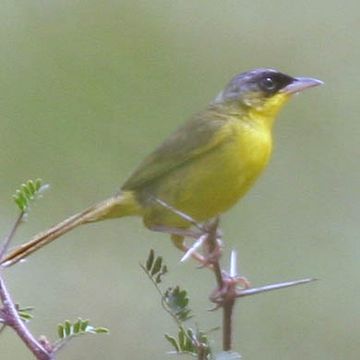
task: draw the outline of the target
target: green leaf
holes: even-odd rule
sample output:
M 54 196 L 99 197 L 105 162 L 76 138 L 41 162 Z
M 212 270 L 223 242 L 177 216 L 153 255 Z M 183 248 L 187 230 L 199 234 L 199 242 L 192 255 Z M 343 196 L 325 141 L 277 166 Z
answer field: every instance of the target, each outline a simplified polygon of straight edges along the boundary
M 34 310 L 34 308 L 29 306 L 30 307 L 26 307 L 20 308 L 21 307 L 17 304 L 16 303 L 16 308 L 19 315 L 22 321 L 26 322 L 32 319 L 33 317 L 32 313 L 30 312 Z
M 166 341 L 167 339 L 168 341 L 174 348 L 176 352 L 180 352 L 180 347 L 175 338 L 167 334 L 165 334 Z
M 76 322 L 72 323 L 67 319 L 63 324 L 59 324 L 57 330 L 58 328 L 58 335 L 60 339 L 65 339 L 74 337 L 79 335 L 90 334 L 100 334 L 109 333 L 108 329 L 104 327 L 94 327 L 89 324 L 89 320 L 82 320 L 80 317 Z
M 42 179 L 36 179 L 35 181 L 29 180 L 25 183 L 21 185 L 19 189 L 18 188 L 13 196 L 14 200 L 18 207 L 19 207 L 20 211 L 25 212 L 29 209 L 30 203 L 40 196 L 40 195 L 48 186 L 42 184 Z
M 62 339 L 65 337 L 64 326 L 62 324 L 58 324 L 57 330 L 59 338 Z
M 161 282 L 161 278 L 162 274 L 160 272 L 155 278 L 155 280 L 156 284 L 162 283 Z
M 165 302 L 168 307 L 175 316 L 181 321 L 186 321 L 192 317 L 190 308 L 188 308 L 189 300 L 186 290 L 181 290 L 178 286 L 174 288 L 170 288 L 165 292 L 164 297 Z
M 158 257 L 157 257 L 151 271 L 151 275 L 154 276 L 156 274 L 160 272 L 162 263 L 162 257 L 160 256 Z
M 207 356 L 204 358 L 209 359 L 210 357 L 211 351 L 207 337 L 201 332 L 195 332 L 190 328 L 186 329 L 182 327 L 180 327 L 176 338 L 169 335 L 164 335 L 167 340 L 178 354 L 190 354 L 197 357 L 200 354 Z
M 80 332 L 81 324 L 81 319 L 79 318 L 77 322 L 73 325 L 73 330 L 74 334 L 76 334 Z
M 156 256 L 156 255 L 153 249 L 151 249 L 144 266 L 141 264 L 142 269 L 143 269 L 153 282 L 155 286 L 163 281 L 162 280 L 162 276 L 168 272 L 167 266 L 163 263 L 163 258 L 160 256 Z
M 35 180 L 35 187 L 36 191 L 39 191 L 44 185 L 42 184 L 42 180 L 38 178 L 38 179 Z
M 21 319 L 22 320 L 26 322 L 31 320 L 32 318 L 33 320 L 33 315 L 27 312 L 20 311 L 18 312 Z
M 168 271 L 168 269 L 166 265 L 163 265 L 162 269 L 161 270 L 161 275 L 163 275 L 167 273 Z
M 85 320 L 81 321 L 80 327 L 81 331 L 86 332 L 88 326 L 90 321 L 88 320 Z
M 98 327 L 94 329 L 95 333 L 98 334 L 107 334 L 109 333 L 109 329 L 102 327 Z
M 151 249 L 148 257 L 146 263 L 146 270 L 149 271 L 150 271 L 153 265 L 155 254 L 153 249 Z
M 71 335 L 72 333 L 72 325 L 69 320 L 66 320 L 64 324 L 64 328 L 65 336 L 67 337 Z

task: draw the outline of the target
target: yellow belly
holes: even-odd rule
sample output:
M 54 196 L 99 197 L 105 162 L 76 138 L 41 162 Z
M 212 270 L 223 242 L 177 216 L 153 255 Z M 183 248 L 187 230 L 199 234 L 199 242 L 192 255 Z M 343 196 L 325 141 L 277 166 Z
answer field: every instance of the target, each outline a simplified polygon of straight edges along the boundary
M 167 203 L 189 215 L 196 220 L 200 222 L 210 219 L 224 212 L 234 205 L 249 189 L 268 162 L 271 151 L 271 134 L 267 128 L 251 126 L 238 120 L 236 122 L 226 125 L 223 130 L 228 133 L 226 141 L 216 148 L 176 169 L 162 179 L 156 190 L 156 196 Z M 145 224 L 150 227 L 154 225 L 164 225 L 170 227 L 186 227 L 190 225 L 170 211 L 160 206 L 151 206 L 145 211 L 144 218 Z

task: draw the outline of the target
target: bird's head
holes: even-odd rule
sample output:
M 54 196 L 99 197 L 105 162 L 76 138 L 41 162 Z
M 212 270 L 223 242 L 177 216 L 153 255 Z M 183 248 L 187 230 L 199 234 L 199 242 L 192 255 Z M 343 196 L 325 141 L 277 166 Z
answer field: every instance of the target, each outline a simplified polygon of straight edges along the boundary
M 239 107 L 246 110 L 250 116 L 273 119 L 277 113 L 288 100 L 291 96 L 304 90 L 316 86 L 320 85 L 324 82 L 313 78 L 303 77 L 293 77 L 272 69 L 264 68 L 260 68 L 236 75 L 219 95 L 215 99 L 213 103 L 215 105 L 219 104 L 232 107 Z

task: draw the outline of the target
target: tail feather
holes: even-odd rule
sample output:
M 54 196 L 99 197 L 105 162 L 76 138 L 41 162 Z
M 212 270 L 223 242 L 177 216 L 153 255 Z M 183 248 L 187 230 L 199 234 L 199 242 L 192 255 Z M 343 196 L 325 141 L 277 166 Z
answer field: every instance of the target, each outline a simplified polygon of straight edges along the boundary
M 10 266 L 18 262 L 47 244 L 51 242 L 80 225 L 107 219 L 132 215 L 140 215 L 140 208 L 133 195 L 131 192 L 125 192 L 105 200 L 88 208 L 81 212 L 70 217 L 49 229 L 34 236 L 34 238 L 28 242 L 16 248 L 8 254 L 0 261 L 0 265 L 5 267 Z

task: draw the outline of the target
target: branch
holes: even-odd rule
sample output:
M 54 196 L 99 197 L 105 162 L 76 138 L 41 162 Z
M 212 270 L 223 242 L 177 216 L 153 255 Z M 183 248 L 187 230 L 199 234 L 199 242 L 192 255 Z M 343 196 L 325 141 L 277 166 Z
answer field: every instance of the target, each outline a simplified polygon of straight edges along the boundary
M 34 337 L 28 329 L 22 320 L 15 304 L 9 292 L 6 287 L 2 274 L 2 266 L 0 266 L 0 299 L 3 305 L 1 309 L 1 316 L 3 324 L 0 330 L 3 331 L 6 326 L 10 326 L 15 331 L 25 344 L 38 360 L 50 360 L 54 359 L 54 353 L 46 349 L 41 342 Z M 27 211 L 29 204 L 41 191 L 41 181 L 39 180 L 33 182 L 29 180 L 26 184 L 22 185 L 21 190 L 18 190 L 14 198 L 20 209 L 20 213 L 9 233 L 5 238 L 0 248 L 0 261 L 5 254 L 11 242 Z
M 3 304 L 2 314 L 4 318 L 4 323 L 14 329 L 14 330 L 33 354 L 39 360 L 53 360 L 54 356 L 46 350 L 42 344 L 33 336 L 25 325 L 23 321 L 21 320 L 15 305 L 5 285 L 1 272 L 0 273 L 0 298 Z
M 222 270 L 220 265 L 221 247 L 221 237 L 219 229 L 219 219 L 217 218 L 205 224 L 198 224 L 193 218 L 168 204 L 160 199 L 154 198 L 154 201 L 171 211 L 201 231 L 199 238 L 195 241 L 194 245 L 188 249 L 185 246 L 186 252 L 181 261 L 183 261 L 191 256 L 200 262 L 202 266 L 213 270 L 217 283 L 217 287 L 210 296 L 210 300 L 217 305 L 214 310 L 221 307 L 223 310 L 223 351 L 230 351 L 232 347 L 232 315 L 236 299 L 243 297 L 308 283 L 317 280 L 311 278 L 268 285 L 256 288 L 250 288 L 250 284 L 247 279 L 238 275 L 236 269 L 236 254 L 233 250 L 231 254 L 231 259 L 230 272 L 228 273 Z M 197 253 L 198 248 L 202 246 L 205 254 L 204 257 Z M 185 231 L 183 236 L 186 236 Z

